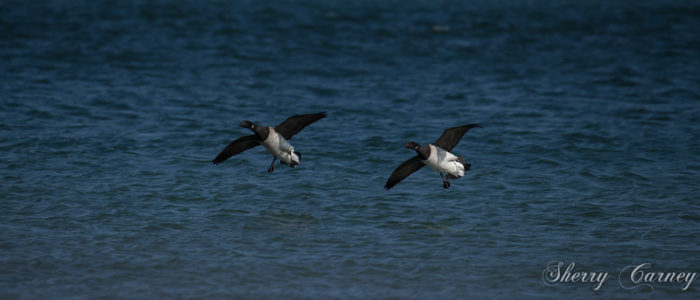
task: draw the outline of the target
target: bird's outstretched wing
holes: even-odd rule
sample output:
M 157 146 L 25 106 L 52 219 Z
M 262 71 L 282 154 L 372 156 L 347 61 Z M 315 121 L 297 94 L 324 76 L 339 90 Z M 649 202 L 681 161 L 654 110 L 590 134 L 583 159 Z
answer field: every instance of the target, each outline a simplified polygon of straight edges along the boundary
M 260 145 L 256 136 L 257 135 L 247 135 L 249 136 L 244 136 L 237 139 L 232 142 L 221 151 L 212 161 L 213 164 L 217 165 L 222 162 L 234 155 L 236 155 L 254 147 Z
M 275 131 L 280 134 L 286 139 L 290 139 L 294 135 L 301 131 L 305 127 L 314 122 L 327 116 L 325 112 L 310 114 L 295 115 L 287 119 L 276 127 L 275 126 Z
M 451 151 L 458 143 L 467 132 L 471 129 L 475 127 L 482 127 L 476 123 L 467 125 L 456 127 L 446 129 L 441 136 L 433 145 L 441 148 L 447 151 Z
M 410 175 L 424 166 L 424 165 L 421 161 L 419 156 L 416 156 L 404 162 L 396 168 L 387 181 L 384 187 L 387 190 L 391 189 L 391 188 Z

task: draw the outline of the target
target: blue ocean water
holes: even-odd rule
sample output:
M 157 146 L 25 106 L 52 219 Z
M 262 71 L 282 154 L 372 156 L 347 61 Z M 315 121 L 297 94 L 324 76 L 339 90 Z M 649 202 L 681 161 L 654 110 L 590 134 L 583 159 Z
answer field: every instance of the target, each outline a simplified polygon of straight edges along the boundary
M 649 272 L 700 272 L 700 4 L 696 1 L 259 1 L 0 1 L 0 299 L 122 298 L 246 298 L 537 299 L 659 299 L 700 297 L 700 280 L 683 292 L 681 283 L 659 283 L 628 289 L 622 286 L 624 267 L 650 263 Z M 228 142 L 250 132 L 237 126 L 243 118 L 273 126 L 292 114 L 328 111 L 328 117 L 311 125 L 290 141 L 304 156 L 297 169 L 279 165 L 273 175 L 266 172 L 271 156 L 259 147 L 213 167 L 210 161 Z M 424 167 L 388 192 L 382 186 L 395 167 L 415 154 L 402 146 L 409 140 L 430 144 L 448 127 L 479 122 L 452 151 L 472 164 L 471 171 L 444 191 L 438 174 Z M 578 271 L 609 272 L 611 277 L 596 291 L 592 283 L 547 281 L 547 264 L 560 261 Z

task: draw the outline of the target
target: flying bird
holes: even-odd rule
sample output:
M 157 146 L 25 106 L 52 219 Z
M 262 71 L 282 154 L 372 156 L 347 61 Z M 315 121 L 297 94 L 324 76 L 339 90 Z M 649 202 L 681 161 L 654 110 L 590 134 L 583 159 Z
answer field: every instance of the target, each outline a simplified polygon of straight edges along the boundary
M 250 129 L 254 134 L 241 137 L 233 141 L 220 152 L 212 161 L 213 164 L 217 165 L 231 157 L 262 144 L 266 150 L 273 155 L 273 160 L 268 170 L 269 173 L 273 173 L 275 161 L 279 158 L 281 163 L 288 166 L 293 167 L 297 166 L 300 161 L 301 155 L 288 141 L 293 136 L 298 133 L 307 126 L 327 116 L 326 112 L 320 112 L 322 113 L 294 115 L 275 127 L 260 126 L 250 121 L 245 120 L 238 124 L 242 127 Z
M 398 166 L 387 181 L 384 188 L 388 190 L 416 171 L 427 165 L 440 174 L 443 182 L 443 188 L 447 189 L 451 186 L 447 179 L 456 179 L 462 177 L 469 170 L 471 165 L 465 162 L 464 157 L 458 157 L 450 152 L 470 129 L 481 126 L 477 124 L 465 125 L 446 129 L 441 136 L 435 143 L 422 146 L 413 141 L 409 141 L 404 147 L 414 150 L 417 155 Z

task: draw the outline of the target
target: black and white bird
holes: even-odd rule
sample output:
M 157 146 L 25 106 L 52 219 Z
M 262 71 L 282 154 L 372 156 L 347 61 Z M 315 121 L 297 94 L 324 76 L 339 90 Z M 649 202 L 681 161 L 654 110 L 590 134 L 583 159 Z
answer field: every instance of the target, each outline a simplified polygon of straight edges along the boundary
M 471 124 L 462 126 L 450 128 L 445 130 L 442 135 L 435 143 L 421 146 L 415 142 L 411 141 L 403 146 L 417 152 L 416 156 L 404 162 L 396 168 L 387 181 L 384 188 L 388 190 L 416 171 L 427 165 L 441 175 L 443 182 L 443 186 L 446 190 L 451 186 L 447 179 L 456 179 L 462 177 L 469 170 L 471 165 L 465 162 L 464 158 L 456 156 L 450 152 L 470 129 L 481 126 L 477 124 Z
M 262 144 L 267 151 L 273 155 L 273 160 L 268 170 L 269 174 L 274 171 L 274 163 L 278 157 L 281 163 L 291 167 L 295 167 L 299 164 L 301 155 L 287 140 L 307 126 L 327 116 L 325 112 L 320 113 L 296 115 L 290 117 L 276 127 L 259 126 L 250 121 L 246 120 L 242 121 L 239 125 L 244 128 L 248 128 L 254 132 L 254 134 L 238 138 L 225 147 L 212 161 L 213 164 L 217 165 L 231 157 Z

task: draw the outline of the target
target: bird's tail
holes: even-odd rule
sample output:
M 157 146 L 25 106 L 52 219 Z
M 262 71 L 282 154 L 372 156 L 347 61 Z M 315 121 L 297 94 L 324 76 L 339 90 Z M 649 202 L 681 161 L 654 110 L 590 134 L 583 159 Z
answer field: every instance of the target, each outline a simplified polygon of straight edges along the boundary
M 470 170 L 471 164 L 466 163 L 464 157 L 458 157 L 457 161 L 463 165 L 464 167 L 464 171 L 465 173 Z
M 252 122 L 247 120 L 243 120 L 239 125 L 241 127 L 252 129 L 253 128 L 255 124 Z
M 299 165 L 301 159 L 301 155 L 299 152 L 293 151 L 292 150 L 290 157 L 291 162 L 290 165 L 292 167 Z

